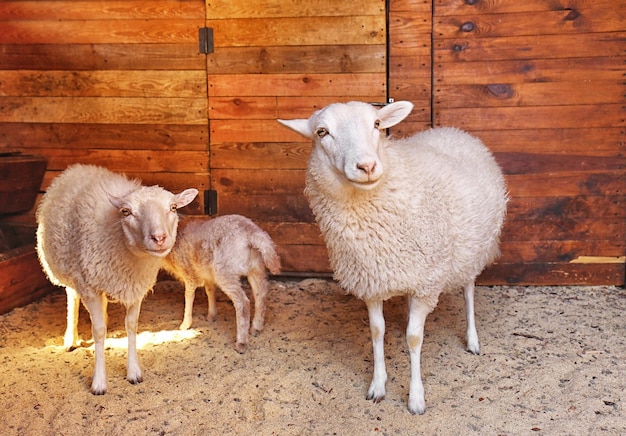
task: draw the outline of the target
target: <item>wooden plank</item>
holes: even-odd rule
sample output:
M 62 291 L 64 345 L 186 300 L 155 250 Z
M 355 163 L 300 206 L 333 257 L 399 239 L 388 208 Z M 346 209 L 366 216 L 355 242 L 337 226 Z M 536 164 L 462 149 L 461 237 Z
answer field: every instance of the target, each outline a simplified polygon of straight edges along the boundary
M 208 65 L 207 70 L 209 75 L 229 74 L 246 74 L 311 73 L 386 73 L 386 57 L 384 45 L 341 45 L 282 46 L 244 47 L 227 47 L 221 48 L 208 56 Z
M 576 154 L 611 155 L 622 152 L 626 145 L 623 140 L 624 130 L 620 127 L 614 127 L 602 128 L 567 128 L 519 129 L 507 130 L 505 135 L 502 130 L 476 130 L 470 132 L 479 138 L 495 153 L 514 152 L 522 151 L 530 153 L 563 154 L 569 153 Z
M 148 3 L 142 0 L 118 0 L 96 1 L 79 0 L 63 1 L 23 1 L 3 0 L 0 10 L 0 21 L 35 20 L 45 17 L 50 20 L 91 20 L 95 17 L 102 17 L 111 20 L 144 19 L 148 20 L 179 19 L 200 19 L 204 18 L 205 9 L 204 0 L 183 1 L 175 0 L 153 0 Z
M 433 2 L 429 1 L 417 0 L 389 0 L 389 10 L 392 14 L 396 12 L 411 12 L 422 15 L 426 16 L 430 16 L 432 11 L 433 6 Z
M 509 107 L 487 108 L 445 108 L 437 105 L 434 116 L 435 125 L 441 125 L 456 126 L 465 130 L 490 130 L 497 126 L 497 130 L 518 129 L 535 129 L 617 127 L 624 125 L 624 114 L 626 110 L 622 104 L 599 104 L 597 105 L 581 105 L 538 107 Z
M 277 252 L 281 259 L 282 274 L 297 273 L 301 273 L 305 271 L 309 273 L 326 273 L 330 275 L 330 269 L 327 252 L 325 246 L 315 245 L 277 245 Z
M 314 218 L 306 200 L 302 194 L 280 194 L 258 195 L 234 194 L 220 191 L 218 186 L 218 210 L 220 214 L 240 214 L 246 216 L 255 221 L 291 222 L 295 223 L 300 222 L 314 223 Z
M 246 143 L 229 143 L 215 144 L 211 146 L 211 167 L 215 169 L 305 169 L 310 154 L 311 146 L 309 143 L 278 143 L 248 142 Z
M 212 169 L 211 174 L 211 185 L 220 193 L 234 195 L 246 195 L 253 196 L 274 195 L 278 196 L 283 195 L 302 194 L 304 187 L 304 178 L 305 174 L 304 170 L 267 170 L 219 169 Z
M 599 174 L 572 173 L 568 174 L 564 173 L 552 174 L 525 174 L 505 176 L 509 192 L 511 197 L 567 197 L 583 195 L 598 196 L 620 196 L 624 191 L 623 170 L 611 173 Z
M 218 20 L 208 19 L 206 25 L 214 30 L 214 41 L 216 50 L 226 47 L 275 46 L 340 45 L 385 44 L 385 18 L 384 13 L 376 16 L 359 16 L 329 17 L 325 16 L 309 17 L 254 19 L 222 19 Z
M 436 86 L 434 94 L 435 103 L 447 108 L 458 107 L 499 107 L 514 106 L 518 107 L 568 105 L 593 105 L 605 103 L 618 103 L 624 100 L 623 95 L 626 89 L 623 82 L 595 81 L 591 85 L 588 81 L 582 80 L 574 82 L 508 83 L 493 83 L 469 85 Z
M 512 219 L 540 220 L 548 218 L 557 219 L 563 217 L 571 219 L 608 218 L 621 219 L 626 217 L 626 209 L 624 205 L 626 201 L 624 194 L 618 195 L 596 196 L 585 195 L 549 197 L 538 196 L 522 197 L 511 197 L 507 205 L 507 220 Z
M 570 173 L 574 172 L 585 173 L 604 173 L 609 172 L 616 173 L 626 168 L 626 157 L 622 155 L 616 150 L 614 156 L 603 156 L 565 154 L 530 153 L 520 152 L 498 153 L 497 160 L 505 174 L 536 174 L 541 173 L 548 174 L 553 174 L 561 172 L 566 172 Z
M 306 222 L 273 222 L 257 221 L 256 223 L 265 231 L 272 235 L 273 241 L 277 244 L 288 246 L 291 245 L 325 245 L 321 236 L 319 228 L 316 223 Z
M 237 120 L 211 120 L 210 127 L 211 147 L 217 144 L 228 143 L 237 143 L 260 142 L 270 143 L 275 142 L 305 142 L 310 144 L 310 142 L 300 135 L 293 131 L 281 125 L 275 120 Z
M 52 41 L 56 44 L 129 44 L 137 43 L 170 44 L 178 43 L 183 44 L 198 44 L 198 29 L 205 24 L 200 20 L 139 20 L 135 19 L 121 20 L 45 20 L 39 19 L 24 21 L 6 21 L 0 22 L 0 26 L 3 30 L 0 34 L 0 44 L 45 44 Z
M 565 38 L 559 35 L 539 35 L 495 38 L 453 39 L 438 39 L 434 46 L 434 62 L 440 62 L 470 61 L 477 62 L 488 62 L 500 60 L 525 60 L 575 58 L 596 58 L 616 57 L 624 55 L 623 47 L 626 40 L 626 32 L 614 32 L 610 33 L 584 34 L 572 34 Z
M 595 4 L 585 5 L 580 4 L 576 9 L 564 9 L 549 11 L 470 15 L 460 15 L 439 17 L 434 20 L 434 33 L 443 38 L 463 38 L 504 37 L 553 34 L 562 36 L 570 34 L 581 33 L 616 32 L 623 31 L 626 18 L 626 12 L 624 8 L 615 7 L 603 8 Z
M 508 216 L 502 232 L 502 240 L 507 242 L 516 241 L 563 240 L 577 240 L 581 241 L 594 240 L 614 240 L 626 241 L 626 221 L 622 218 L 574 218 L 566 216 L 558 217 L 548 217 L 536 220 L 518 219 Z
M 597 82 L 619 81 L 623 79 L 626 56 L 619 57 L 539 59 L 466 62 L 436 63 L 434 67 L 435 85 L 467 85 L 480 83 L 526 83 L 549 82 L 575 82 L 587 77 L 587 86 Z
M 152 43 L 148 44 L 59 44 L 55 43 L 29 44 L 0 44 L 0 68 L 4 70 L 62 70 L 66 71 L 103 70 L 205 70 L 206 56 L 198 53 L 198 41 L 192 43 L 178 44 Z
M 67 98 L 61 97 L 0 97 L 0 122 L 50 123 L 55 122 L 109 124 L 207 124 L 207 103 L 205 98 L 154 98 L 78 97 Z
M 21 149 L 32 153 L 31 149 L 59 148 L 78 149 L 88 148 L 101 149 L 137 149 L 205 151 L 208 149 L 208 123 L 204 125 L 142 124 L 46 123 L 17 123 L 0 123 L 0 145 L 9 148 Z
M 366 96 L 379 95 L 383 98 L 386 94 L 386 80 L 384 74 L 376 73 L 350 74 L 280 74 L 262 75 L 254 74 L 232 75 L 208 75 L 209 91 L 209 99 L 213 97 L 270 96 L 348 96 Z
M 623 255 L 625 248 L 624 243 L 619 244 L 612 240 L 593 240 L 589 241 L 571 240 L 551 240 L 529 241 L 513 241 L 503 240 L 500 245 L 502 255 L 498 259 L 498 263 L 515 263 L 519 262 L 530 263 L 555 262 L 569 262 L 574 261 L 582 256 L 607 257 L 612 257 L 616 259 Z
M 40 97 L 128 97 L 141 96 L 145 98 L 194 98 L 200 95 L 207 95 L 206 73 L 198 70 L 188 71 L 99 71 L 38 71 L 34 70 L 0 71 L 0 96 Z
M 379 16 L 385 14 L 385 0 L 353 0 L 349 2 L 335 2 L 330 8 L 327 0 L 308 0 L 304 2 L 297 0 L 282 0 L 278 2 L 274 0 L 248 0 L 244 2 L 234 2 L 230 0 L 211 0 L 207 5 L 207 18 L 213 19 L 276 18 L 338 16 L 369 15 Z
M 601 9 L 611 10 L 616 9 L 622 0 L 562 0 L 558 2 L 551 2 L 543 0 L 526 0 L 522 2 L 513 2 L 500 0 L 490 1 L 481 1 L 469 2 L 454 0 L 435 0 L 434 4 L 437 16 L 458 15 L 487 14 L 506 13 L 529 12 L 551 11 L 568 10 L 576 10 L 580 7 L 587 8 L 594 6 Z
M 503 284 L 525 286 L 586 285 L 590 286 L 609 285 L 622 286 L 624 282 L 625 272 L 624 264 L 584 264 L 558 263 L 532 263 L 494 264 L 483 272 L 477 280 L 477 285 L 490 285 Z
M 126 171 L 130 169 L 139 172 L 180 172 L 185 173 L 208 172 L 208 159 L 205 151 L 191 151 L 179 150 L 175 151 L 165 150 L 127 150 L 95 149 L 44 148 L 40 149 L 32 149 L 32 151 L 45 156 L 48 160 L 48 170 L 64 169 L 73 162 L 80 162 L 86 164 L 103 165 L 114 171 Z

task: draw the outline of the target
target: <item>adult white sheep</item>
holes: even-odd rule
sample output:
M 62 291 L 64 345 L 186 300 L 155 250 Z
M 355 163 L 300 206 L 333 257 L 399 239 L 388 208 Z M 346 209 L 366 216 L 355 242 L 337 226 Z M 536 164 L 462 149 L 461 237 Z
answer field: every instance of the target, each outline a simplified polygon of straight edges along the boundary
M 215 287 L 219 287 L 232 301 L 236 312 L 237 328 L 236 350 L 240 353 L 244 353 L 249 342 L 249 328 L 254 336 L 263 329 L 266 309 L 266 298 L 268 290 L 266 267 L 274 274 L 280 273 L 280 261 L 270 236 L 249 219 L 240 215 L 227 215 L 208 220 L 202 219 L 189 219 L 181 222 L 176 243 L 164 262 L 165 269 L 185 284 L 185 302 L 184 317 L 179 329 L 188 329 L 192 323 L 192 311 L 195 292 L 198 287 L 204 286 L 208 301 L 208 319 L 213 320 L 217 313 L 215 298 Z M 255 309 L 251 328 L 250 326 L 250 302 L 239 280 L 242 276 L 247 276 L 254 297 Z
M 414 107 L 410 102 L 396 102 L 379 109 L 362 102 L 334 103 L 316 112 L 309 119 L 277 120 L 282 124 L 311 139 L 313 147 L 306 174 L 305 192 L 327 245 L 331 266 L 340 285 L 350 293 L 364 300 L 367 305 L 373 346 L 374 375 L 366 398 L 379 402 L 384 398 L 387 377 L 383 346 L 385 327 L 382 301 L 397 295 L 408 295 L 409 316 L 406 334 L 411 364 L 411 374 L 408 408 L 412 414 L 423 414 L 425 410 L 424 390 L 421 378 L 420 357 L 425 319 L 435 307 L 440 293 L 446 289 L 464 288 L 467 318 L 467 347 L 472 353 L 479 354 L 479 344 L 474 321 L 474 280 L 499 254 L 499 237 L 506 211 L 507 195 L 502 173 L 488 149 L 477 139 L 459 130 L 451 128 L 432 129 L 403 140 L 388 140 L 382 132 L 403 120 Z
M 67 327 L 64 338 L 64 346 L 70 351 L 78 342 L 77 328 L 80 299 L 90 313 L 95 350 L 95 368 L 90 392 L 97 395 L 104 394 L 107 388 L 104 354 L 104 342 L 106 335 L 106 310 L 108 298 L 118 301 L 126 306 L 125 326 L 128 338 L 127 379 L 134 384 L 142 381 L 142 373 L 136 353 L 137 322 L 143 297 L 154 285 L 164 257 L 170 252 L 176 238 L 178 219 L 177 209 L 189 204 L 199 192 L 195 189 L 188 189 L 176 195 L 158 186 L 148 187 L 101 167 L 77 164 L 70 167 L 52 181 L 37 210 L 37 251 L 43 268 L 52 284 L 67 288 Z

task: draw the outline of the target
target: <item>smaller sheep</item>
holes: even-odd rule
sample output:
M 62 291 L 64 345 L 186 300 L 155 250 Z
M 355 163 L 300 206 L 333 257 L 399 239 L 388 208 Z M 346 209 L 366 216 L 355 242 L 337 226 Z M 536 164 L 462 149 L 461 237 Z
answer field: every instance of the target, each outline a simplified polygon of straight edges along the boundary
M 246 276 L 254 295 L 255 310 L 251 331 L 254 336 L 263 329 L 266 309 L 266 297 L 268 290 L 266 267 L 273 274 L 280 273 L 280 261 L 271 238 L 248 218 L 238 215 L 227 215 L 209 220 L 191 219 L 181 222 L 178 237 L 173 249 L 165 259 L 164 269 L 185 284 L 185 302 L 184 317 L 179 329 L 188 329 L 192 323 L 192 311 L 195 292 L 198 287 L 204 286 L 208 299 L 208 317 L 211 321 L 216 317 L 215 288 L 219 287 L 231 300 L 235 308 L 237 324 L 237 339 L 235 348 L 240 353 L 245 352 L 249 341 L 248 331 L 250 327 L 250 302 L 241 285 L 241 277 Z
M 52 283 L 67 288 L 67 327 L 64 338 L 64 345 L 69 351 L 79 343 L 77 329 L 79 306 L 81 299 L 90 314 L 95 348 L 95 368 L 91 388 L 92 394 L 103 395 L 107 389 L 104 355 L 104 342 L 106 335 L 106 310 L 108 299 L 118 301 L 126 306 L 125 326 L 128 338 L 127 380 L 133 384 L 143 381 L 136 350 L 137 322 L 143 297 L 154 285 L 163 259 L 170 251 L 176 238 L 178 219 L 177 210 L 191 202 L 199 192 L 195 189 L 188 189 L 176 195 L 158 186 L 143 187 L 137 180 L 132 180 L 101 167 L 77 164 L 70 167 L 52 181 L 37 210 L 37 251 L 43 269 Z
M 384 351 L 385 320 L 383 314 L 383 301 L 402 294 L 408 296 L 409 316 L 406 333 L 411 365 L 408 408 L 411 413 L 423 414 L 425 410 L 424 389 L 421 378 L 420 360 L 426 316 L 435 308 L 440 292 L 463 288 L 466 302 L 467 331 L 467 350 L 479 354 L 479 344 L 474 317 L 474 280 L 499 255 L 499 238 L 506 211 L 507 194 L 503 175 L 493 156 L 481 141 L 465 132 L 452 128 L 431 129 L 405 139 L 393 140 L 386 137 L 385 130 L 403 120 L 413 109 L 412 103 L 399 101 L 379 109 L 362 102 L 332 104 L 316 112 L 309 119 L 279 120 L 282 124 L 311 139 L 313 147 L 307 168 L 305 193 L 324 237 L 335 277 L 344 289 L 365 301 L 368 310 L 374 357 L 374 374 L 366 397 L 378 403 L 385 397 L 387 376 Z

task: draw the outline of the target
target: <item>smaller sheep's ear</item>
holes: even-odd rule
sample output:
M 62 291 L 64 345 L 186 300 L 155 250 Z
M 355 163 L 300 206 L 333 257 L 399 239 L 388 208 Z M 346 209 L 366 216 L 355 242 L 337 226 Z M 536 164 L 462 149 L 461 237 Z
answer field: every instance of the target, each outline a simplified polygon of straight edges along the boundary
M 108 192 L 105 191 L 107 198 L 114 208 L 119 210 L 125 207 L 125 204 L 122 198 L 114 196 Z
M 295 119 L 287 120 L 277 119 L 278 122 L 283 125 L 310 139 L 313 137 L 313 133 L 310 128 L 308 119 Z
M 175 204 L 177 208 L 181 208 L 187 205 L 193 201 L 198 194 L 198 190 L 194 188 L 190 188 L 185 190 L 180 193 L 175 195 Z
M 391 127 L 397 124 L 403 120 L 409 115 L 413 108 L 413 104 L 407 101 L 399 101 L 397 102 L 391 103 L 385 106 L 378 111 L 378 115 L 381 123 L 379 128 L 383 129 Z

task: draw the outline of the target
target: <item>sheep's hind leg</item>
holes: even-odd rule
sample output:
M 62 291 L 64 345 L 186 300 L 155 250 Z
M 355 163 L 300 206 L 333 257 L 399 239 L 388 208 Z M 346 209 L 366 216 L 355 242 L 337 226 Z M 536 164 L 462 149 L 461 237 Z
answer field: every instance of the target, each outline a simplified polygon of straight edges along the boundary
M 70 351 L 74 350 L 78 345 L 78 320 L 80 304 L 80 297 L 74 289 L 66 287 L 67 303 L 67 321 L 66 330 L 64 336 L 64 346 L 65 350 Z
M 466 314 L 467 326 L 466 340 L 467 348 L 469 351 L 475 354 L 480 354 L 479 340 L 475 323 L 474 306 L 474 297 L 475 285 L 473 280 L 464 286 L 464 293 Z
M 101 395 L 107 392 L 107 385 L 104 351 L 104 343 L 107 331 L 104 310 L 102 302 L 104 297 L 97 295 L 98 296 L 83 297 L 83 301 L 90 315 L 92 326 L 92 333 L 94 342 L 95 356 L 95 361 L 94 372 L 91 387 L 91 392 L 95 395 Z
M 408 406 L 408 410 L 413 414 L 423 414 L 425 411 L 425 398 L 424 389 L 421 377 L 421 351 L 423 340 L 425 319 L 432 309 L 415 297 L 411 297 L 409 301 L 409 319 L 407 327 L 407 343 L 409 348 L 409 352 L 411 365 L 411 373 Z
M 237 338 L 235 348 L 237 352 L 242 353 L 246 351 L 249 341 L 250 315 L 250 302 L 242 287 L 238 277 L 216 277 L 216 283 L 220 288 L 231 300 L 236 312 Z
M 185 283 L 184 299 L 185 299 L 184 311 L 184 315 L 183 320 L 179 327 L 180 330 L 186 330 L 190 328 L 192 324 L 193 319 L 192 315 L 193 309 L 193 304 L 195 299 L 196 285 L 193 283 Z
M 141 299 L 127 306 L 126 312 L 125 325 L 128 339 L 127 362 L 127 380 L 132 384 L 140 383 L 143 381 L 142 372 L 139 364 L 136 347 L 136 336 L 138 328 L 138 319 L 142 302 Z
M 384 350 L 384 345 L 385 323 L 383 312 L 383 300 L 367 300 L 366 303 L 368 310 L 371 338 L 373 347 L 374 369 L 372 381 L 368 390 L 367 399 L 372 400 L 377 403 L 381 401 L 385 398 L 386 392 L 385 386 L 387 379 L 387 374 L 385 365 Z
M 251 334 L 256 335 L 263 330 L 266 310 L 266 301 L 268 290 L 268 282 L 264 271 L 256 270 L 256 269 L 249 272 L 247 279 L 251 286 L 254 299 L 254 304 L 255 308 L 254 315 L 252 322 Z

